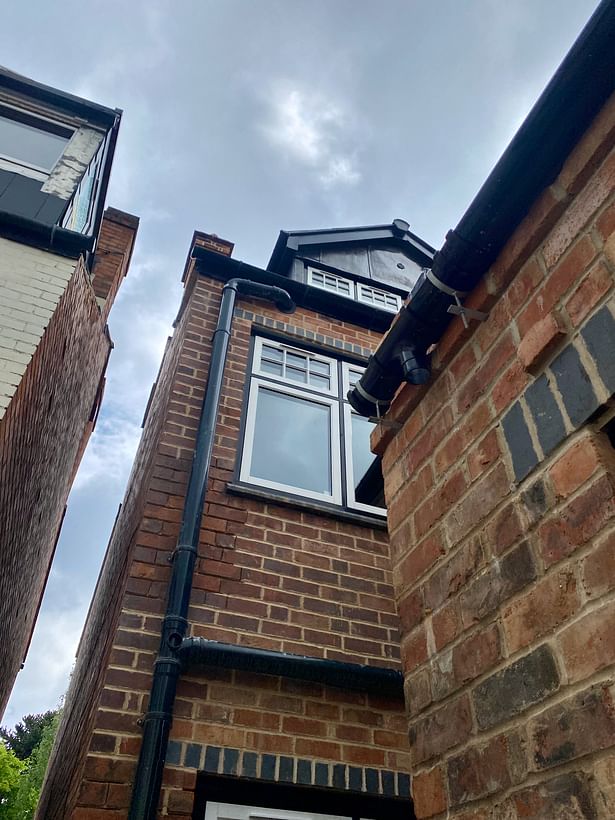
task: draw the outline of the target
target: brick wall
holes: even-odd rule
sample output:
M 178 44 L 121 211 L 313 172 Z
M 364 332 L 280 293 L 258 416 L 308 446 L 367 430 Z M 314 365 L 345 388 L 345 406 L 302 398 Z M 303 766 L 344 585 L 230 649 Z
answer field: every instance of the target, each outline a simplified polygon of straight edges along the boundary
M 0 418 L 1 420 L 27 368 L 59 301 L 75 271 L 77 261 L 0 237 L 0 288 L 2 295 L 0 306 Z
M 610 101 L 566 162 L 557 180 L 543 193 L 468 302 L 490 312 L 487 320 L 466 330 L 456 318 L 435 351 L 436 378 L 425 388 L 403 387 L 390 412 L 403 426 L 398 433 L 379 428 L 372 441 L 384 458 L 395 591 L 402 623 L 402 656 L 409 721 L 414 800 L 417 817 L 494 818 L 611 818 L 615 813 L 615 689 L 615 564 L 615 457 L 612 412 L 615 383 L 615 234 L 615 102 Z
M 92 271 L 92 284 L 100 305 L 103 317 L 106 321 L 113 304 L 115 297 L 123 279 L 127 273 L 131 258 L 139 222 L 138 218 L 113 208 L 106 208 L 97 245 Z
M 378 335 L 301 309 L 288 319 L 261 303 L 241 299 L 236 311 L 227 367 L 190 610 L 191 634 L 227 642 L 308 655 L 398 667 L 398 622 L 393 602 L 387 539 L 381 526 L 365 526 L 278 503 L 229 494 L 226 483 L 234 476 L 252 325 L 274 328 L 300 346 L 318 335 L 337 352 L 343 346 L 374 349 Z M 117 523 L 94 606 L 82 644 L 69 699 L 70 709 L 77 709 L 85 682 L 95 708 L 93 731 L 86 732 L 88 751 L 77 804 L 66 800 L 64 782 L 77 780 L 85 755 L 67 740 L 59 743 L 48 783 L 46 817 L 125 817 L 141 734 L 138 722 L 146 709 L 170 573 L 169 557 L 175 547 L 209 361 L 211 336 L 217 317 L 221 283 L 202 276 L 189 276 L 181 323 L 172 341 L 178 360 L 168 358 L 167 383 L 157 386 L 160 436 L 152 426 L 153 404 L 136 464 L 153 460 L 150 474 L 136 466 L 128 493 L 141 496 L 142 510 L 125 505 Z M 318 777 L 338 786 L 342 779 L 355 789 L 407 794 L 408 749 L 401 702 L 266 676 L 206 670 L 181 679 L 163 785 L 162 812 L 167 817 L 191 814 L 197 770 L 253 769 L 262 779 Z M 107 587 L 120 591 L 120 620 L 108 616 Z M 90 650 L 94 641 L 112 644 L 110 654 Z M 127 567 L 112 572 L 110 563 L 128 561 Z M 50 811 L 51 804 L 67 808 Z M 105 684 L 97 689 L 98 674 Z
M 0 650 L 0 714 L 4 710 L 13 682 L 25 655 L 49 568 L 81 444 L 111 346 L 86 271 L 79 262 L 56 307 L 0 424 L 0 472 L 5 478 L 0 486 L 0 520 L 2 551 L 2 571 L 0 575 L 0 617 L 9 640 L 3 641 Z M 29 258 L 31 249 L 21 247 L 25 257 Z

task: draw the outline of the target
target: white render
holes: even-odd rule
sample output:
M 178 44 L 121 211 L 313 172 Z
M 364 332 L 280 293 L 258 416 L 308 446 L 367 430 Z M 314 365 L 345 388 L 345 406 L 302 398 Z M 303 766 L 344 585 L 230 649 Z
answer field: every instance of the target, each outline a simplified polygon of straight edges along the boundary
M 0 237 L 0 420 L 4 414 L 56 308 L 75 270 L 77 261 Z

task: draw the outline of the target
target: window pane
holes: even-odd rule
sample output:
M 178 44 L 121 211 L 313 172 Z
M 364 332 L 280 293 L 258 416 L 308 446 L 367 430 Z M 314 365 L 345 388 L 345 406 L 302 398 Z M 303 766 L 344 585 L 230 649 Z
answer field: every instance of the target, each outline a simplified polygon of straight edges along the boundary
M 330 381 L 328 377 L 324 377 L 319 375 L 311 374 L 309 380 L 311 385 L 316 388 L 325 391 L 329 391 L 330 387 Z
M 310 371 L 313 373 L 317 373 L 328 377 L 330 373 L 330 364 L 327 362 L 323 362 L 316 360 L 310 360 Z
M 250 475 L 253 477 L 319 493 L 332 495 L 330 427 L 330 406 L 260 387 L 258 394 Z
M 26 165 L 51 170 L 68 142 L 67 137 L 40 130 L 29 125 L 0 116 L 0 153 Z
M 303 383 L 303 384 L 307 383 L 307 372 L 304 370 L 298 370 L 294 368 L 287 366 L 286 371 L 286 377 L 291 380 L 296 382 Z
M 297 368 L 302 369 L 307 369 L 307 357 L 298 355 L 288 352 L 287 353 L 287 365 Z
M 283 373 L 283 367 L 282 363 L 272 362 L 266 360 L 262 360 L 261 365 L 261 369 L 263 372 L 282 377 Z
M 367 419 L 353 413 L 351 417 L 352 437 L 352 449 L 353 485 L 356 502 L 377 506 L 384 507 L 384 490 L 380 459 L 370 451 L 370 435 L 374 424 Z
M 267 345 L 263 345 L 262 350 L 262 358 L 277 362 L 282 362 L 284 355 L 283 350 L 278 348 Z

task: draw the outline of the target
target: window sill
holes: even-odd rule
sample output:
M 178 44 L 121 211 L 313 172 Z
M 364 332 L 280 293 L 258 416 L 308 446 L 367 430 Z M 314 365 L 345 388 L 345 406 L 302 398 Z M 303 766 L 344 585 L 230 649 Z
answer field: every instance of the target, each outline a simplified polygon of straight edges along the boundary
M 310 499 L 304 499 L 277 491 L 242 482 L 228 482 L 226 488 L 230 494 L 260 499 L 305 511 L 313 514 L 322 515 L 338 520 L 358 525 L 386 531 L 387 527 L 386 518 L 335 507 L 325 503 Z

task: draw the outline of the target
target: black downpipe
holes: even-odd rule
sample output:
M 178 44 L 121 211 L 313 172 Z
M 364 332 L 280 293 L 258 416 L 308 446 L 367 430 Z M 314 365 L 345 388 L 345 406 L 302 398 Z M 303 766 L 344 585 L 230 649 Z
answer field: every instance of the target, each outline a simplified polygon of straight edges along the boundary
M 414 287 L 406 305 L 370 360 L 363 376 L 348 396 L 351 405 L 362 415 L 379 416 L 385 412 L 401 383 L 423 384 L 426 380 L 426 350 L 439 339 L 452 319 L 449 307 L 459 308 L 459 301 L 474 288 L 493 263 L 538 196 L 556 177 L 569 154 L 612 93 L 615 73 L 615 0 L 602 1 L 455 229 L 448 234 L 444 245 L 435 255 L 430 272 L 424 272 Z
M 183 639 L 179 654 L 183 669 L 207 666 L 280 676 L 287 678 L 316 682 L 348 690 L 365 692 L 403 699 L 403 674 L 397 670 L 266 650 L 218 642 L 196 637 Z
M 188 484 L 178 543 L 173 555 L 173 565 L 165 617 L 163 622 L 159 652 L 155 663 L 148 710 L 144 718 L 143 738 L 136 772 L 128 820 L 152 820 L 156 817 L 163 771 L 177 685 L 181 669 L 179 651 L 188 628 L 187 616 L 195 564 L 198 552 L 199 537 L 214 440 L 214 435 L 235 302 L 238 293 L 273 301 L 281 312 L 292 313 L 296 307 L 286 290 L 243 279 L 231 279 L 223 287 L 217 326 L 213 336 L 210 368 L 200 418 L 191 472 Z

